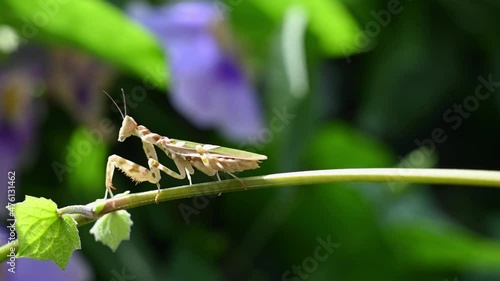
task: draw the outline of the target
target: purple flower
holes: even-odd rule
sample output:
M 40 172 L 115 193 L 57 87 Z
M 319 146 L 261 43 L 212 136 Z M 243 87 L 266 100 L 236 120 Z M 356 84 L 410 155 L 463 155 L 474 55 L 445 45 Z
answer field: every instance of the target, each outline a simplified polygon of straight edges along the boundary
M 0 171 L 2 176 L 6 178 L 8 171 L 15 171 L 30 142 L 33 137 L 35 129 L 33 98 L 35 94 L 37 84 L 36 79 L 36 73 L 32 67 L 23 66 L 18 68 L 9 68 L 0 70 Z M 5 179 L 0 186 L 0 213 L 6 212 L 3 207 L 7 205 L 7 194 L 8 184 Z
M 91 127 L 95 126 L 101 119 L 103 112 L 103 101 L 107 99 L 101 90 L 107 88 L 113 75 L 111 70 L 89 56 L 70 50 L 59 49 L 50 52 L 50 61 L 47 82 L 50 94 L 54 96 L 56 101 L 60 103 L 73 117 L 77 121 Z
M 216 6 L 207 2 L 184 2 L 155 8 L 136 5 L 130 9 L 132 17 L 143 24 L 155 34 L 162 44 L 169 59 L 172 80 L 171 85 L 171 99 L 174 106 L 189 120 L 201 128 L 217 128 L 226 136 L 234 140 L 242 140 L 257 134 L 262 127 L 262 122 L 256 94 L 230 49 L 222 44 L 220 38 L 224 36 L 224 27 Z
M 75 252 L 72 256 L 65 270 L 63 271 L 54 263 L 51 261 L 43 261 L 24 258 L 15 259 L 15 273 L 9 272 L 10 264 L 4 262 L 0 266 L 0 280 L 13 281 L 51 280 L 52 281 L 84 281 L 91 280 L 91 269 L 83 257 L 79 252 Z M 0 225 L 0 244 L 4 245 L 7 241 L 8 234 L 6 232 L 7 228 L 3 225 Z

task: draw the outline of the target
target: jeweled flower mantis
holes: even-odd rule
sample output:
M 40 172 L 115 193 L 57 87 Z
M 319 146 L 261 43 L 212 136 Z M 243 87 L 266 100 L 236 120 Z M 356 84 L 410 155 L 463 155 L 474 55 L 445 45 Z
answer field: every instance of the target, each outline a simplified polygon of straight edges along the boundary
M 142 141 L 143 145 L 143 149 L 148 159 L 148 163 L 149 169 L 115 154 L 109 156 L 106 169 L 106 188 L 105 199 L 109 194 L 113 197 L 112 189 L 117 189 L 112 185 L 112 180 L 115 168 L 117 168 L 130 178 L 137 183 L 147 181 L 156 185 L 159 191 L 160 187 L 159 181 L 161 177 L 160 172 L 161 171 L 177 179 L 183 179 L 187 177 L 190 184 L 192 184 L 190 175 L 195 173 L 193 167 L 207 175 L 211 176 L 216 175 L 220 181 L 218 172 L 221 171 L 226 173 L 239 180 L 233 173 L 253 169 L 259 168 L 260 161 L 267 159 L 267 156 L 250 152 L 207 144 L 204 144 L 188 141 L 173 139 L 152 132 L 144 126 L 139 124 L 131 117 L 127 114 L 125 96 L 123 92 L 125 114 L 111 97 L 111 96 L 105 92 L 118 109 L 123 119 L 119 132 L 118 141 L 122 142 L 127 138 L 131 136 L 139 137 Z M 178 173 L 172 170 L 158 162 L 158 158 L 155 150 L 155 146 L 163 151 L 167 156 L 173 160 L 178 170 Z

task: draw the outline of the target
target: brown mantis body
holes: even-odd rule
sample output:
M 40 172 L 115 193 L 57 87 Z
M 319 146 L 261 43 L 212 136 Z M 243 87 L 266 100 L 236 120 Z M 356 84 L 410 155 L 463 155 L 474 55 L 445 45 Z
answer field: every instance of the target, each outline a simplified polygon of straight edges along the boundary
M 267 156 L 235 149 L 226 148 L 214 145 L 210 145 L 173 139 L 152 132 L 144 126 L 140 125 L 131 117 L 126 114 L 126 105 L 125 108 L 125 115 L 121 112 L 123 119 L 119 132 L 118 141 L 122 142 L 130 136 L 138 136 L 142 141 L 143 145 L 143 149 L 148 159 L 148 163 L 149 169 L 115 154 L 109 156 L 106 169 L 106 190 L 105 199 L 109 193 L 113 197 L 112 189 L 117 189 L 112 185 L 112 180 L 115 168 L 117 168 L 130 178 L 137 183 L 147 181 L 156 185 L 160 191 L 160 170 L 172 177 L 179 179 L 188 178 L 190 184 L 192 184 L 190 175 L 195 173 L 193 167 L 207 175 L 211 176 L 216 175 L 220 181 L 218 172 L 221 171 L 230 175 L 239 180 L 233 173 L 251 169 L 259 168 L 259 162 L 267 159 Z M 167 156 L 173 160 L 178 170 L 178 173 L 172 170 L 158 162 L 158 158 L 156 152 L 155 147 L 161 149 Z

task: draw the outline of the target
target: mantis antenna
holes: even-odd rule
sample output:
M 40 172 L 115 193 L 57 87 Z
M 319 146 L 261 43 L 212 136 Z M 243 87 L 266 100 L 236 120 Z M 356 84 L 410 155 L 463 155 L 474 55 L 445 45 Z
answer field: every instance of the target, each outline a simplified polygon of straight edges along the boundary
M 124 104 L 125 117 L 126 115 L 127 117 L 127 112 L 126 99 L 125 94 L 123 88 L 121 88 L 123 98 Z
M 125 119 L 125 116 L 117 104 L 111 96 L 105 91 L 103 91 L 111 100 L 119 111 L 122 117 L 122 119 Z M 125 106 L 125 113 L 126 111 L 126 104 Z M 123 92 L 123 89 L 122 90 Z

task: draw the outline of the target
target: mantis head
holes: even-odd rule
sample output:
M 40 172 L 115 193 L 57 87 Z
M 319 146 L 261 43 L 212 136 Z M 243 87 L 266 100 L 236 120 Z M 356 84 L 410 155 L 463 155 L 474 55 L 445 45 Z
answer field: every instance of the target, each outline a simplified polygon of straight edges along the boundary
M 134 134 L 137 127 L 137 122 L 131 117 L 127 115 L 126 115 L 123 120 L 119 132 L 118 141 L 122 143 L 125 139 Z
M 124 92 L 122 88 L 122 92 L 124 104 L 124 110 L 125 114 L 122 112 L 120 108 L 110 95 L 105 91 L 103 91 L 111 100 L 116 107 L 120 113 L 123 119 L 122 124 L 119 131 L 118 142 L 122 142 L 127 138 L 132 135 L 135 134 L 137 127 L 137 122 L 131 117 L 127 115 L 126 104 L 126 100 Z

